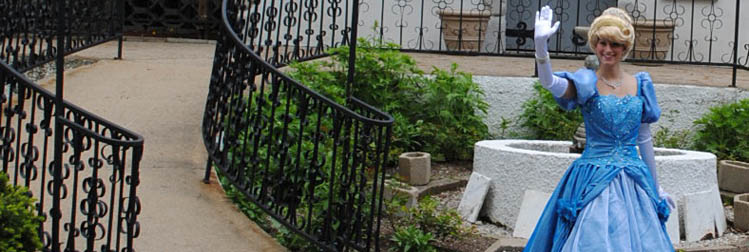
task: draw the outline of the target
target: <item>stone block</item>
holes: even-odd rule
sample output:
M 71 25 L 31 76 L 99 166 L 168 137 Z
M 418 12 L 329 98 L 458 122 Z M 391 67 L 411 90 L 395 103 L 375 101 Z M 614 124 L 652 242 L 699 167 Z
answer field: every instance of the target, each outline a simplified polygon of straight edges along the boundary
M 393 198 L 393 196 L 398 195 L 407 198 L 406 207 L 410 208 L 415 206 L 418 204 L 418 200 L 427 195 L 434 195 L 446 191 L 455 190 L 466 185 L 466 179 L 458 179 L 444 178 L 442 179 L 434 180 L 425 185 L 417 186 L 412 186 L 405 183 L 393 180 L 386 180 L 385 183 L 384 199 L 389 200 Z
M 390 200 L 394 197 L 403 197 L 407 199 L 405 206 L 409 208 L 416 206 L 418 203 L 419 196 L 419 192 L 418 188 L 409 185 L 398 181 L 390 180 L 385 180 L 385 190 L 383 196 L 385 200 Z
M 527 239 L 521 238 L 501 237 L 494 243 L 490 247 L 485 250 L 485 252 L 522 252 L 524 248 L 528 241 Z
M 740 194 L 735 196 L 733 201 L 734 205 L 734 228 L 744 231 L 749 231 L 749 192 L 744 194 Z
M 491 179 L 485 176 L 475 172 L 473 172 L 470 177 L 464 192 L 458 208 L 458 212 L 462 218 L 472 223 L 476 221 L 484 201 L 486 195 L 488 191 Z
M 431 176 L 431 156 L 429 153 L 421 152 L 408 152 L 400 154 L 399 158 L 399 175 L 411 185 L 424 185 L 429 183 Z
M 673 244 L 678 244 L 680 240 L 680 225 L 679 227 L 680 219 L 679 210 L 677 206 L 676 208 L 672 209 L 669 218 L 666 223 L 666 229 L 670 239 Z
M 737 193 L 749 193 L 749 163 L 727 160 L 720 160 L 718 167 L 718 183 L 721 190 L 724 190 Z
M 524 194 L 523 199 L 515 226 L 514 225 L 513 237 L 518 237 L 527 239 L 531 236 L 534 229 L 551 195 L 552 194 L 533 190 L 526 190 Z
M 717 186 L 710 190 L 684 195 L 683 200 L 683 224 L 686 241 L 690 242 L 700 240 L 707 235 L 714 237 L 718 237 L 722 236 L 723 232 L 727 227 L 724 211 Z

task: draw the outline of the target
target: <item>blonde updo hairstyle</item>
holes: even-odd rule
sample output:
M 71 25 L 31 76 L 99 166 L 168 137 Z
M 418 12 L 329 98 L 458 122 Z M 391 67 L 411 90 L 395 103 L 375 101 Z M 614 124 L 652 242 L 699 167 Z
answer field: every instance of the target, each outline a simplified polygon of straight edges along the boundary
M 623 59 L 625 59 L 632 49 L 635 39 L 635 33 L 632 24 L 632 19 L 626 11 L 615 7 L 612 7 L 607 9 L 598 17 L 594 20 L 590 27 L 588 34 L 588 40 L 590 48 L 594 51 L 600 39 L 606 40 L 622 44 L 625 48 Z

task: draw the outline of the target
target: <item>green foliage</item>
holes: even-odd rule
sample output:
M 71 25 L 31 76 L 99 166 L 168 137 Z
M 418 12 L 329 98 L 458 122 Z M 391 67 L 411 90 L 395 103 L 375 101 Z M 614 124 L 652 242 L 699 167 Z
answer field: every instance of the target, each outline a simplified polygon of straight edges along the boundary
M 429 196 L 425 196 L 419 203 L 418 207 L 412 209 L 412 217 L 414 222 L 424 231 L 434 234 L 436 238 L 441 239 L 450 236 L 458 238 L 467 231 L 462 227 L 462 220 L 458 213 L 453 208 L 446 211 L 437 211 L 436 207 L 440 203 Z
M 707 151 L 713 153 L 720 159 L 737 160 L 735 161 L 749 162 L 749 130 L 749 99 L 745 99 L 740 101 L 710 108 L 712 109 L 694 123 L 699 127 L 695 139 L 695 148 L 702 151 Z
M 693 141 L 692 136 L 692 132 L 689 130 L 680 130 L 672 131 L 669 129 L 664 127 L 660 127 L 658 131 L 653 134 L 653 141 L 655 147 L 660 147 L 680 149 L 692 149 Z
M 422 131 L 424 140 L 429 139 L 423 151 L 438 154 L 437 160 L 467 160 L 472 158 L 473 152 L 473 145 L 477 142 L 488 136 L 488 128 L 483 121 L 484 116 L 487 112 L 488 105 L 483 99 L 484 93 L 473 80 L 470 74 L 456 71 L 458 66 L 453 63 L 449 72 L 434 67 L 431 74 L 434 78 L 429 78 L 423 96 L 423 101 L 419 106 L 419 114 L 414 116 L 422 119 L 423 123 Z
M 395 119 L 391 144 L 389 161 L 397 160 L 397 155 L 409 151 L 429 151 L 435 160 L 467 160 L 472 158 L 474 143 L 488 137 L 488 128 L 483 121 L 488 105 L 483 99 L 483 93 L 470 74 L 457 71 L 457 65 L 453 64 L 450 71 L 435 68 L 429 76 L 425 76 L 410 56 L 397 51 L 398 45 L 359 38 L 356 54 L 355 86 L 351 88 L 353 96 L 375 107 L 390 113 Z M 292 63 L 289 75 L 309 87 L 333 99 L 341 104 L 345 104 L 345 84 L 347 80 L 349 50 L 347 46 L 330 49 L 332 60 L 297 63 Z
M 7 175 L 0 171 L 0 250 L 5 252 L 36 251 L 41 249 L 42 245 L 37 232 L 39 227 L 44 220 L 42 216 L 37 216 L 33 206 L 35 199 L 31 197 L 27 189 L 21 186 L 14 186 L 9 183 Z
M 418 205 L 411 208 L 406 207 L 407 198 L 395 193 L 393 198 L 388 202 L 386 202 L 386 215 L 391 225 L 391 228 L 396 231 L 390 239 L 396 242 L 400 251 L 408 251 L 407 245 L 412 248 L 424 241 L 425 234 L 430 236 L 426 242 L 432 238 L 439 239 L 451 238 L 455 240 L 459 240 L 467 236 L 472 230 L 463 226 L 463 221 L 455 209 L 443 210 L 437 210 L 439 202 L 428 195 L 419 201 Z M 414 251 L 423 251 L 419 249 Z
M 567 111 L 558 106 L 551 93 L 536 82 L 534 88 L 536 92 L 536 96 L 526 101 L 523 105 L 523 111 L 519 118 L 523 127 L 529 129 L 529 134 L 528 138 L 542 140 L 570 140 L 574 134 L 577 128 L 583 121 L 582 115 L 578 109 Z
M 429 243 L 433 238 L 432 234 L 423 232 L 422 230 L 412 225 L 404 228 L 397 229 L 391 238 L 391 241 L 395 242 L 396 246 L 390 249 L 392 251 L 396 251 L 407 252 L 411 251 L 418 252 L 433 252 L 437 250 Z

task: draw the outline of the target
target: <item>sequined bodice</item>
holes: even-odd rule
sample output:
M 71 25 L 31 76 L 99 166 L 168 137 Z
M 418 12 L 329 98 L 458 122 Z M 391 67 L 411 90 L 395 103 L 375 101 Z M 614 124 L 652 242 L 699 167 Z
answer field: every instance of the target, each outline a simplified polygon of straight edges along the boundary
M 627 159 L 632 158 L 637 158 L 636 144 L 636 140 L 642 116 L 643 104 L 641 97 L 628 95 L 620 98 L 614 95 L 595 95 L 582 106 L 582 112 L 584 119 L 586 131 L 586 146 L 582 158 L 618 157 Z

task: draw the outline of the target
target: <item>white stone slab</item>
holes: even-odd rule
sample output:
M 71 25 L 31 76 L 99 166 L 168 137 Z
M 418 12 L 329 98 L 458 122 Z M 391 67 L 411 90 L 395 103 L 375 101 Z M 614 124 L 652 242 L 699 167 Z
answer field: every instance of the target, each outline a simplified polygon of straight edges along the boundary
M 683 223 L 686 241 L 697 241 L 710 234 L 714 237 L 720 237 L 727 226 L 723 207 L 720 198 L 717 186 L 710 190 L 690 194 L 686 194 L 683 198 Z
M 533 190 L 526 190 L 524 194 L 517 220 L 514 227 L 513 237 L 518 237 L 527 239 L 531 236 L 534 229 L 551 195 L 552 194 Z
M 673 244 L 678 244 L 680 240 L 680 236 L 679 217 L 680 217 L 679 212 L 679 208 L 677 207 L 673 209 L 672 208 L 669 218 L 666 223 L 666 227 L 669 237 Z
M 472 223 L 476 221 L 477 219 L 490 185 L 491 179 L 488 177 L 475 172 L 473 172 L 470 177 L 458 208 L 458 212 L 462 218 Z

